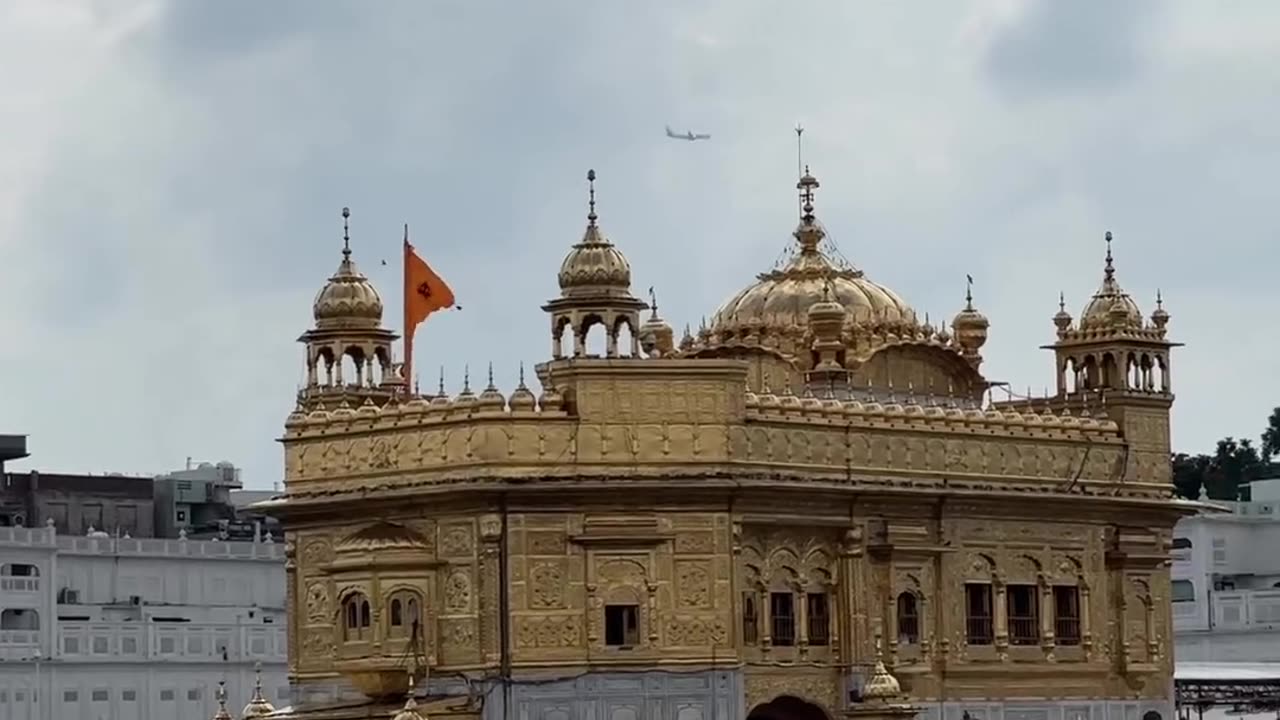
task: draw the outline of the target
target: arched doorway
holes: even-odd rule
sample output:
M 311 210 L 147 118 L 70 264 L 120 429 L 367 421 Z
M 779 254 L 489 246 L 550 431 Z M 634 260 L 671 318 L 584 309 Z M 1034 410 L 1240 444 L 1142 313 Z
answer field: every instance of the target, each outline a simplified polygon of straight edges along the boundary
M 832 720 L 831 716 L 822 706 L 795 696 L 781 695 L 767 702 L 758 705 L 751 709 L 746 720 Z

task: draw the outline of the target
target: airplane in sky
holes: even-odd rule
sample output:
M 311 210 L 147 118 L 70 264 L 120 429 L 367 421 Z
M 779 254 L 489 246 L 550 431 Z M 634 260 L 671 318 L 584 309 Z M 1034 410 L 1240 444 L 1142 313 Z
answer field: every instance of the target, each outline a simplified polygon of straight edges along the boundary
M 683 134 L 674 132 L 669 125 L 665 127 L 667 138 L 686 140 L 688 141 L 707 140 L 711 138 L 711 134 L 696 134 L 691 131 L 687 131 Z

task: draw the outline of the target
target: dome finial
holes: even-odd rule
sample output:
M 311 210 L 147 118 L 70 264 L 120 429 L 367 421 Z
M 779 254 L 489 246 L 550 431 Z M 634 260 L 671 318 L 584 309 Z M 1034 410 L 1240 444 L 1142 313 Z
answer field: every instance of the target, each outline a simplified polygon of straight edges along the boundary
M 802 214 L 801 219 L 806 224 L 812 224 L 815 220 L 813 203 L 814 199 L 814 190 L 820 186 L 819 182 L 810 173 L 808 165 L 804 166 L 804 172 L 797 184 L 797 189 L 800 190 L 800 195 Z
M 518 376 L 519 381 L 518 386 L 523 388 L 525 385 L 525 374 L 524 367 L 522 359 L 519 363 Z
M 234 720 L 226 705 L 227 697 L 227 693 L 225 687 L 225 681 L 219 681 L 215 696 L 218 703 L 218 709 L 213 717 L 213 720 Z
M 971 274 L 966 274 L 966 304 L 965 311 L 973 311 L 974 309 L 972 302 L 973 299 L 972 294 L 972 289 L 974 281 Z
M 445 375 L 444 366 L 441 364 L 439 372 L 438 397 L 447 398 L 445 390 Z
M 595 227 L 598 219 L 595 209 L 595 198 L 594 183 L 596 176 L 594 169 L 589 169 L 587 175 L 589 186 L 589 208 L 588 221 L 589 227 Z
M 654 286 L 650 286 L 649 289 L 650 306 L 651 312 L 650 319 L 656 319 L 658 316 L 658 305 Z
M 344 258 L 349 258 L 351 254 L 350 246 L 349 227 L 349 223 L 350 211 L 348 207 L 343 207 L 342 211 L 344 235 L 343 236 L 344 243 L 343 250 L 343 254 Z
M 1060 290 L 1059 307 L 1060 312 L 1065 312 L 1065 293 Z
M 1112 246 L 1112 233 L 1108 230 L 1105 234 L 1105 241 L 1107 246 L 1105 260 L 1105 267 L 1104 271 L 1106 279 L 1110 280 L 1114 278 L 1115 271 L 1113 263 Z

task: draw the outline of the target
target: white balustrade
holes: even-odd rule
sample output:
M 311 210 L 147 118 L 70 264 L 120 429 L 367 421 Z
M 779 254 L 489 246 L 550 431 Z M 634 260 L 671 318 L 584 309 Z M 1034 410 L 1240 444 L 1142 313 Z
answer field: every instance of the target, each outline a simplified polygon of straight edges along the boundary
M 255 660 L 283 661 L 287 653 L 287 641 L 284 627 L 274 625 L 153 623 L 61 623 L 58 628 L 58 656 L 66 660 L 144 660 L 209 662 L 226 660 L 231 661 Z

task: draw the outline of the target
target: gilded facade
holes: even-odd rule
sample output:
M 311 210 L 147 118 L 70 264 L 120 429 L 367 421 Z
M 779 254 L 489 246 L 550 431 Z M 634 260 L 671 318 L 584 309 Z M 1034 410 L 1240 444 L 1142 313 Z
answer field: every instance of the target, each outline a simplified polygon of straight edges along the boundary
M 951 322 L 933 323 L 834 253 L 814 209 L 817 181 L 805 171 L 790 258 L 730 298 L 708 323 L 679 337 L 653 306 L 634 297 L 627 258 L 604 234 L 592 197 L 586 230 L 559 267 L 560 295 L 545 304 L 551 348 L 548 359 L 510 393 L 468 377 L 459 393 L 416 391 L 397 372 L 378 294 L 344 250 L 341 266 L 315 300 L 315 327 L 302 336 L 309 380 L 284 428 L 285 493 L 269 505 L 288 527 L 289 654 L 297 701 L 287 718 L 402 716 L 411 675 L 434 715 L 543 720 L 736 720 L 780 696 L 796 696 L 838 713 L 874 717 L 889 685 L 925 718 L 957 720 L 1154 720 L 1171 717 L 1172 647 L 1167 560 L 1172 526 L 1183 510 L 1172 498 L 1169 466 L 1170 350 L 1163 304 L 1146 318 L 1118 283 L 1108 239 L 1102 284 L 1077 321 L 1061 305 L 1051 350 L 1054 395 L 991 403 L 981 352 L 990 324 L 969 296 Z

